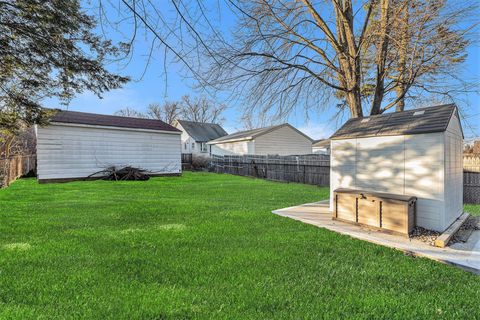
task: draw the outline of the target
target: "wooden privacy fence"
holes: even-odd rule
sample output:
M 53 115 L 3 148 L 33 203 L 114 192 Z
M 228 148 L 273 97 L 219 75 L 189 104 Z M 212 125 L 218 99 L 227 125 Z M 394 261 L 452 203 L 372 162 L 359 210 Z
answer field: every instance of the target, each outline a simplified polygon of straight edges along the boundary
M 222 156 L 212 155 L 211 164 L 215 173 L 227 173 L 236 175 L 257 177 L 277 181 L 295 182 L 323 186 L 329 186 L 329 178 L 330 168 L 328 155 L 311 155 L 289 156 L 276 156 L 270 155 L 266 156 L 256 155 L 250 155 L 238 156 L 228 155 Z
M 464 197 L 464 202 L 472 204 L 480 204 L 480 172 L 471 172 L 465 170 L 463 174 L 464 185 L 463 189 Z
M 190 170 L 192 167 L 193 157 L 192 153 L 183 153 L 182 152 L 181 157 L 182 170 Z
M 181 162 L 183 163 L 187 163 L 191 164 L 192 162 L 192 153 L 182 153 L 181 156 Z
M 7 158 L 0 159 L 0 187 L 5 187 L 18 178 L 28 173 L 36 168 L 36 155 L 18 155 Z
M 480 154 L 464 154 L 463 159 L 463 163 L 464 171 L 463 175 L 464 183 L 464 202 L 474 204 L 480 204 Z
M 295 182 L 324 186 L 329 186 L 330 166 L 330 157 L 326 155 L 279 156 L 263 156 L 255 155 L 233 156 L 222 156 L 212 155 L 212 159 L 211 163 L 213 171 L 217 173 L 225 173 L 244 176 L 249 176 L 278 181 Z M 464 155 L 464 203 L 480 204 L 480 155 Z
M 480 173 L 480 154 L 464 154 L 463 157 L 463 165 L 464 171 L 472 172 L 476 172 Z

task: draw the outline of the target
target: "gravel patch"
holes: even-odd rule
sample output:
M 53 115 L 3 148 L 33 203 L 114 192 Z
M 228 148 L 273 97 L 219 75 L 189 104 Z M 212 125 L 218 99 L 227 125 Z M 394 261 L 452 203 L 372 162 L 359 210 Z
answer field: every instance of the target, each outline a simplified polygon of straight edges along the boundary
M 439 237 L 441 233 L 436 231 L 429 230 L 421 227 L 415 227 L 411 235 L 410 236 L 411 239 L 419 240 L 428 244 L 432 246 L 434 246 L 434 244 L 435 240 Z

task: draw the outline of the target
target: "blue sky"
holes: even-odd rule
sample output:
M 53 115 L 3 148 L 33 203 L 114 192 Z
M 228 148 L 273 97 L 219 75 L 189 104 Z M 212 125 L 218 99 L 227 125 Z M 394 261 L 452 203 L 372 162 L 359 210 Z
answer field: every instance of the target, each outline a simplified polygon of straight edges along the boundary
M 163 49 L 154 51 L 153 59 L 144 73 L 147 60 L 146 56 L 149 49 L 150 42 L 148 38 L 139 37 L 135 45 L 135 53 L 129 63 L 113 63 L 108 65 L 108 70 L 132 77 L 132 81 L 120 89 L 113 90 L 105 94 L 102 100 L 92 93 L 86 92 L 73 99 L 66 108 L 71 110 L 107 114 L 111 114 L 120 109 L 128 107 L 141 111 L 145 109 L 149 103 L 179 100 L 182 96 L 188 94 L 192 96 L 202 94 L 194 88 L 195 82 L 191 79 L 185 77 L 187 74 L 181 64 L 171 62 L 167 59 L 168 64 L 165 75 L 163 63 Z M 336 103 L 332 100 L 332 106 L 324 112 L 309 112 L 307 121 L 304 113 L 292 114 L 287 121 L 314 139 L 325 138 L 332 134 L 346 119 L 333 119 Z M 471 94 L 464 98 L 467 103 L 460 106 L 464 110 L 465 118 L 463 125 L 466 138 L 469 139 L 475 136 L 480 137 L 480 96 L 476 94 Z M 480 47 L 476 45 L 468 48 L 468 59 L 462 71 L 462 76 L 466 78 L 480 77 Z M 226 120 L 223 124 L 224 128 L 230 133 L 241 129 L 239 105 L 234 101 L 228 100 L 229 109 L 223 114 Z M 129 34 L 128 26 L 123 26 L 120 31 Z M 225 33 L 233 25 L 226 23 L 224 29 Z M 233 17 L 226 16 L 223 21 L 233 21 Z M 118 39 L 118 34 L 111 30 L 113 38 Z M 221 100 L 221 95 L 217 99 Z

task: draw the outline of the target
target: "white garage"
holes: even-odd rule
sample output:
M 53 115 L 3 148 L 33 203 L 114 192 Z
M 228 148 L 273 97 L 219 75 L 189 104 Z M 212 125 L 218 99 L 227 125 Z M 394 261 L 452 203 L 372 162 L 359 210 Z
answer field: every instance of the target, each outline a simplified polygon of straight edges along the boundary
M 177 175 L 181 173 L 181 131 L 159 120 L 134 118 L 69 111 L 59 111 L 51 120 L 48 126 L 36 126 L 37 144 L 37 177 L 39 182 L 64 181 L 82 179 L 110 166 L 122 167 L 131 166 L 147 170 L 153 175 Z
M 330 209 L 333 210 L 333 191 L 339 188 L 345 188 L 397 194 L 417 197 L 417 208 L 416 225 L 432 230 L 443 231 L 451 225 L 463 212 L 463 135 L 457 107 L 451 104 L 414 110 L 377 115 L 361 119 L 351 119 L 331 137 L 331 179 L 330 186 L 331 198 Z
M 220 156 L 227 155 L 301 155 L 312 153 L 312 139 L 294 127 L 287 123 L 284 124 L 238 132 L 218 138 L 207 143 L 211 148 L 211 154 Z

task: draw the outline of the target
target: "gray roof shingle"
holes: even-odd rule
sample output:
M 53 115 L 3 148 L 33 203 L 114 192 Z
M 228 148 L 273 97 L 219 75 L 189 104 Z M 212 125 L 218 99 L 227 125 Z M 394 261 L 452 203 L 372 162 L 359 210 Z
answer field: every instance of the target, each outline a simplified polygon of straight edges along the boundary
M 362 118 L 349 119 L 344 125 L 331 136 L 331 139 L 343 139 L 364 137 L 381 136 L 404 135 L 439 132 L 445 131 L 453 114 L 458 112 L 454 104 L 441 105 L 399 112 L 388 113 Z
M 177 120 L 183 128 L 195 141 L 200 142 L 206 142 L 228 135 L 228 134 L 220 125 L 212 123 L 206 123 L 196 122 L 184 120 Z
M 160 120 L 149 119 L 128 117 L 88 113 L 80 112 L 59 110 L 50 120 L 51 122 L 90 125 L 105 126 L 129 128 L 142 129 L 165 131 L 180 132 L 178 129 Z

